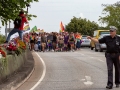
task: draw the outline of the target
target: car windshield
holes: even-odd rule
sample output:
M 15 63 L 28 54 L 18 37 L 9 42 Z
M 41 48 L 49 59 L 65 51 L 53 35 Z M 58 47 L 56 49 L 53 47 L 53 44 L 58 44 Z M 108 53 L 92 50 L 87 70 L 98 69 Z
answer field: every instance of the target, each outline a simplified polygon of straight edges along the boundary
M 105 34 L 110 34 L 109 30 L 108 32 L 102 31 L 101 30 L 100 35 Z
M 83 39 L 87 39 L 87 37 L 85 36 L 83 37 L 81 38 Z
M 111 35 L 109 34 L 103 34 L 99 37 L 102 38 L 105 36 Z

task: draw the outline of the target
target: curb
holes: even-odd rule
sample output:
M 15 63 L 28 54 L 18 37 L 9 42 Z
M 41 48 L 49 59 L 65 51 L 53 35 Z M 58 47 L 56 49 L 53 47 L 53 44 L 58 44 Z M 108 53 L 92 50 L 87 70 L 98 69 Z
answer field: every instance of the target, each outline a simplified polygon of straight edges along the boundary
M 29 75 L 22 81 L 18 84 L 16 84 L 18 85 L 14 87 L 14 86 L 10 89 L 12 90 L 16 90 L 22 85 L 30 78 L 33 73 L 35 69 L 34 66 L 33 68 Z
M 23 67 L 19 70 L 14 73 L 9 77 L 8 77 L 7 81 L 6 81 L 0 85 L 0 90 L 16 90 L 28 80 L 32 75 L 35 69 L 35 65 L 32 53 L 30 52 L 28 52 L 27 55 L 27 60 Z
M 39 59 L 41 59 L 36 52 L 33 52 L 32 55 L 33 55 L 34 63 L 34 71 L 30 78 L 22 85 L 16 90 L 34 90 L 37 86 L 43 79 L 45 74 L 44 71 L 44 66 L 42 60 Z M 45 71 L 46 71 L 46 70 L 45 69 Z

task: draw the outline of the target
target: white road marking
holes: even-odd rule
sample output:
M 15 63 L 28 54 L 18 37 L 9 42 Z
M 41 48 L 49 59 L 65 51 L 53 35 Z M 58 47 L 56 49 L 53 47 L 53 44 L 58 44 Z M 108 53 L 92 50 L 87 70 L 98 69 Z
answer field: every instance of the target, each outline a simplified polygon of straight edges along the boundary
M 85 54 L 83 54 L 80 52 L 74 52 L 79 54 L 81 54 L 79 55 L 85 56 Z
M 96 59 L 102 62 L 104 62 L 104 61 L 100 59 Z M 95 57 L 91 57 L 89 58 L 93 58 Z
M 43 72 L 41 78 L 39 80 L 30 90 L 33 90 L 41 83 L 45 76 L 46 72 L 46 67 L 45 63 L 41 57 L 40 57 L 38 53 L 35 52 L 40 59 L 43 65 Z
M 81 79 L 81 81 L 85 81 L 87 79 Z
M 93 85 L 93 82 L 89 81 L 83 83 L 87 86 L 89 86 Z
M 83 56 L 85 56 L 85 54 L 83 54 L 79 53 Z
M 99 61 L 104 62 L 103 60 L 99 59 L 98 58 Z
M 92 80 L 90 76 L 85 76 L 85 77 L 87 81 L 83 83 L 87 86 L 89 86 L 93 85 L 93 84 Z

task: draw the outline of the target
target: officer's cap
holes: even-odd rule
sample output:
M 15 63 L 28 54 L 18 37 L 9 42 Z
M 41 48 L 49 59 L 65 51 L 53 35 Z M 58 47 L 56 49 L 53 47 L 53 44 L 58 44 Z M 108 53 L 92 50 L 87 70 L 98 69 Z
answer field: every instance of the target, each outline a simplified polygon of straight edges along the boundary
M 110 31 L 114 31 L 118 29 L 114 26 L 110 26 Z

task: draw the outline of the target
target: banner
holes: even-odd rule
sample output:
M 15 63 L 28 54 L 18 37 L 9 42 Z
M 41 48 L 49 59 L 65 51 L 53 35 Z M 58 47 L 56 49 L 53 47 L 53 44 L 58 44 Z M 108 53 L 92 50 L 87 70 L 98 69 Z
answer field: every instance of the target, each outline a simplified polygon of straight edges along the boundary
M 28 25 L 26 25 L 23 29 L 24 32 L 30 30 L 30 26 Z
M 44 32 L 43 28 L 42 30 L 38 29 L 37 32 L 38 33 L 43 33 Z

